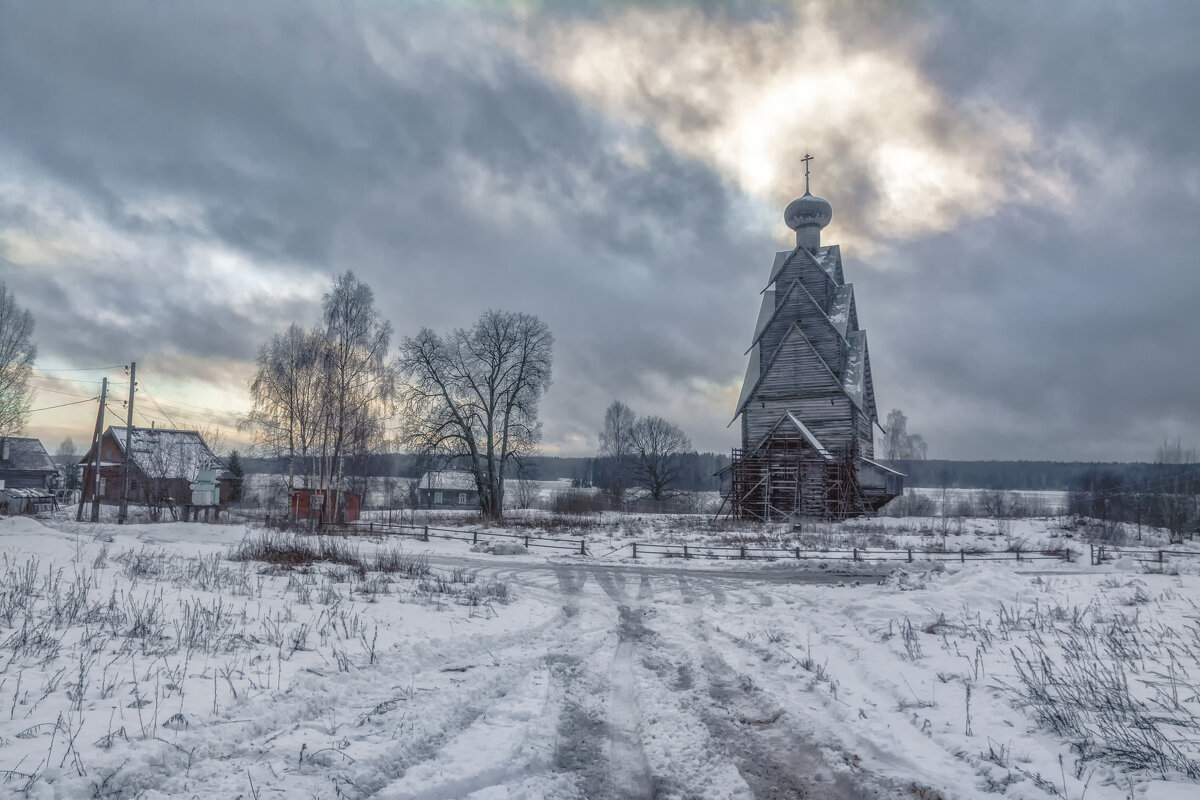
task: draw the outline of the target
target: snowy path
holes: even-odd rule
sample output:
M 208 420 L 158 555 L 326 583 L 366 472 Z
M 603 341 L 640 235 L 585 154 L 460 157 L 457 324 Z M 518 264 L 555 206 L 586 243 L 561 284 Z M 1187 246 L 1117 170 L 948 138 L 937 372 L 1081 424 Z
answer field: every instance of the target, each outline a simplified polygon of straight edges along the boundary
M 436 565 L 477 567 L 485 577 L 501 579 L 561 610 L 548 624 L 496 641 L 471 641 L 469 650 L 443 653 L 431 662 L 442 665 L 408 676 L 409 684 L 424 689 L 406 697 L 399 729 L 389 713 L 336 735 L 345 737 L 341 751 L 356 761 L 335 766 L 364 795 L 388 798 L 433 798 L 527 796 L 607 798 L 679 797 L 848 798 L 891 796 L 883 784 L 843 767 L 845 762 L 806 726 L 796 702 L 800 687 L 775 697 L 756 680 L 751 658 L 733 666 L 709 640 L 718 636 L 704 611 L 713 604 L 735 617 L 772 603 L 772 591 L 787 583 L 789 593 L 799 591 L 795 576 L 773 575 L 765 582 L 734 573 L 684 575 L 674 569 L 551 564 L 498 566 L 493 559 L 433 558 Z M 273 787 L 286 792 L 286 775 L 280 775 Z M 445 673 L 446 664 L 461 664 L 462 673 Z M 836 576 L 808 576 L 823 583 L 836 582 Z

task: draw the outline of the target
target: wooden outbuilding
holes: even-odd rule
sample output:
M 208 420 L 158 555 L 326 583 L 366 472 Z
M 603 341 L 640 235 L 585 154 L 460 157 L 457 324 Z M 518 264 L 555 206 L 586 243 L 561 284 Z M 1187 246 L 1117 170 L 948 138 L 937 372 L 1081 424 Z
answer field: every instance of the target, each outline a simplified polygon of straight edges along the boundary
M 339 500 L 343 507 L 342 520 L 336 520 L 333 505 L 334 499 L 332 490 L 303 488 L 296 488 L 291 492 L 290 503 L 293 520 L 311 520 L 326 524 L 336 521 L 353 522 L 359 520 L 362 498 L 360 494 L 352 492 L 337 492 Z
M 0 505 L 10 513 L 31 513 L 53 510 L 56 506 L 54 491 L 58 482 L 58 470 L 49 455 L 39 440 L 34 437 L 0 437 Z
M 741 447 L 734 450 L 731 465 L 721 472 L 724 501 L 720 513 L 744 520 L 785 521 L 806 518 L 840 519 L 872 513 L 902 492 L 904 475 L 873 461 L 873 428 L 879 426 L 866 333 L 860 327 L 853 285 L 845 282 L 840 247 L 821 245 L 820 232 L 833 218 L 830 204 L 808 193 L 806 172 L 806 193 L 786 207 L 785 221 L 796 233 L 796 247 L 775 254 L 749 349 L 749 362 L 733 420 L 741 423 Z

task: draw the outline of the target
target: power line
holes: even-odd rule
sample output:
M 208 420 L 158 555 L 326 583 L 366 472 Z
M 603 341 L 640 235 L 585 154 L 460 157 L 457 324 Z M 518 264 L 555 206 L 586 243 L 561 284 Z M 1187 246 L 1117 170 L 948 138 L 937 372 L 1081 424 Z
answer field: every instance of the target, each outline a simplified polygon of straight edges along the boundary
M 47 368 L 34 366 L 33 369 L 41 371 L 58 372 L 69 372 L 106 371 L 110 369 L 127 368 L 126 364 L 118 364 L 99 367 L 81 368 Z
M 141 385 L 143 392 L 151 401 L 159 411 L 166 419 L 170 423 L 172 428 L 176 428 L 178 427 L 172 418 L 162 408 L 158 402 L 148 391 L 145 386 L 144 381 Z
M 47 387 L 39 386 L 34 385 L 34 389 L 39 392 L 49 392 L 67 396 L 84 398 L 82 397 L 91 397 L 90 395 L 73 392 L 67 392 Z
M 100 385 L 101 381 L 99 380 L 84 380 L 73 378 L 64 378 L 45 375 L 33 375 L 32 377 L 41 380 L 55 381 L 76 384 L 85 384 Z
M 43 411 L 86 403 L 89 403 L 98 400 L 98 396 L 94 396 L 83 400 L 46 407 L 36 409 L 32 409 L 27 413 L 35 413 Z

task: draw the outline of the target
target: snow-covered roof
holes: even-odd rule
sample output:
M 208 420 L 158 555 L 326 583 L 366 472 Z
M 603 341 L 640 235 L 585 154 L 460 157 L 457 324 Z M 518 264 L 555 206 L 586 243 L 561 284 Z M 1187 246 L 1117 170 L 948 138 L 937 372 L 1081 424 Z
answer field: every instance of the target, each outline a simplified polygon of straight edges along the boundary
M 852 331 L 849 340 L 850 347 L 845 363 L 843 383 L 843 387 L 846 393 L 860 410 L 866 411 L 865 400 L 866 339 L 865 332 L 861 331 Z
M 449 470 L 433 471 L 425 473 L 420 480 L 420 487 L 428 489 L 459 491 L 474 491 L 478 488 L 473 474 L 467 471 Z
M 788 411 L 787 416 L 805 439 L 825 460 L 832 460 L 832 456 L 816 437 L 793 412 Z
M 753 390 L 757 385 L 761 376 L 760 372 L 761 366 L 761 352 L 760 345 L 757 342 L 753 345 L 734 417 L 734 421 L 740 415 Z
M 869 465 L 884 471 L 890 473 L 903 477 L 907 477 L 906 474 L 886 466 L 864 456 L 858 456 L 859 460 Z
M 56 472 L 56 467 L 43 446 L 37 438 L 17 437 L 0 437 L 0 472 L 24 471 L 39 472 Z M 3 447 L 7 443 L 7 458 L 3 458 Z
M 769 289 L 763 293 L 762 300 L 753 338 L 753 342 L 757 342 L 776 312 L 775 293 L 775 289 Z
M 197 431 L 133 427 L 130 431 L 130 454 L 133 461 L 148 477 L 160 479 L 181 479 L 192 481 L 196 480 L 201 469 L 214 468 L 219 469 L 218 479 L 231 477 L 222 461 L 211 451 Z M 113 436 L 123 454 L 125 449 L 126 427 L 111 426 L 107 432 Z
M 773 284 L 787 262 L 796 250 L 794 250 L 780 251 L 776 253 L 767 284 L 768 288 Z

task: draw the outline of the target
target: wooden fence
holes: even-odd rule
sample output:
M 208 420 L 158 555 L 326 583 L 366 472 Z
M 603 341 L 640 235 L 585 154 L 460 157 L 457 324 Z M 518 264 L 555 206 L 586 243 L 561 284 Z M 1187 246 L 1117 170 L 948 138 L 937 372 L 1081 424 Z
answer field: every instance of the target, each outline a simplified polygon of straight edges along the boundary
M 425 541 L 436 539 L 465 542 L 476 546 L 481 541 L 500 539 L 518 542 L 528 549 L 541 548 L 603 559 L 624 555 L 635 559 L 646 558 L 714 559 L 727 560 L 840 560 L 858 562 L 897 562 L 934 561 L 966 563 L 970 561 L 1005 561 L 1028 562 L 1041 560 L 1072 561 L 1073 553 L 1068 549 L 1041 552 L 1021 551 L 1002 552 L 998 551 L 968 550 L 931 552 L 911 549 L 819 549 L 678 544 L 653 544 L 634 542 L 597 554 L 593 552 L 586 538 L 563 538 L 485 530 L 452 528 L 381 521 L 360 521 L 333 526 L 325 525 L 320 530 L 333 533 L 400 536 Z M 268 514 L 265 521 L 269 525 L 273 522 Z
M 1156 564 L 1163 565 L 1174 559 L 1183 559 L 1200 557 L 1200 551 L 1189 551 L 1165 549 L 1137 548 L 1121 548 L 1104 545 L 1090 545 L 1090 563 L 1095 566 L 1125 558 L 1144 564 Z

